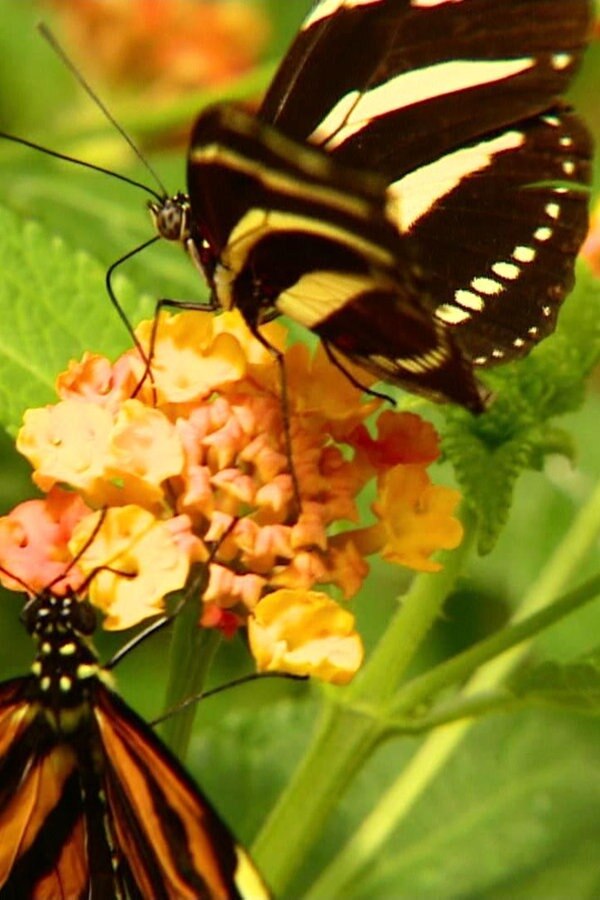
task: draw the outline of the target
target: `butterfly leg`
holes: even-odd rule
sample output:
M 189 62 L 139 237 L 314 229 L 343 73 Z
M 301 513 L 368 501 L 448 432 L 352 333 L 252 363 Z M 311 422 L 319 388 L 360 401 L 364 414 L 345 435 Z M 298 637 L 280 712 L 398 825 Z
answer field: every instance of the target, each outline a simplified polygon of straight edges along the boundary
M 160 239 L 158 235 L 140 245 L 111 264 L 106 273 L 105 278 L 105 283 L 107 294 L 112 305 L 131 338 L 134 345 L 145 364 L 145 369 L 144 374 L 140 382 L 136 387 L 132 396 L 135 397 L 139 391 L 146 377 L 150 377 L 154 389 L 150 363 L 143 347 L 140 342 L 130 321 L 116 295 L 112 283 L 113 275 L 117 268 L 125 262 L 145 249 Z
M 262 335 L 258 326 L 248 323 L 253 336 L 263 345 L 273 358 L 279 368 L 281 391 L 281 410 L 283 426 L 285 448 L 292 481 L 296 515 L 300 514 L 302 507 L 298 479 L 294 465 L 290 421 L 290 410 L 288 396 L 287 375 L 284 354 L 275 347 Z
M 355 388 L 368 395 L 377 399 L 381 399 L 389 403 L 393 406 L 397 405 L 395 399 L 386 393 L 377 391 L 370 388 L 358 381 L 344 365 L 334 352 L 331 344 L 325 340 L 322 340 L 323 349 L 330 361 L 344 376 Z

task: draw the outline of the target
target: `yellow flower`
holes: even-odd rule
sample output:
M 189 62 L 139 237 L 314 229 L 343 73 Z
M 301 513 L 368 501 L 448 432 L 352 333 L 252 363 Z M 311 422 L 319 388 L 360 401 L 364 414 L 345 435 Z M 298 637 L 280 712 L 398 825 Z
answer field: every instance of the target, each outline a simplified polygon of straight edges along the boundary
M 94 402 L 72 399 L 60 402 L 56 406 L 27 411 L 17 439 L 17 449 L 31 461 L 35 468 L 34 481 L 42 490 L 48 490 L 56 483 L 67 484 L 81 492 L 86 502 L 98 506 L 136 504 L 159 510 L 164 500 L 164 482 L 170 477 L 180 473 L 184 462 L 183 451 L 176 429 L 161 411 L 145 405 L 138 400 L 128 398 L 113 411 Z
M 94 403 L 87 403 L 82 400 L 71 399 L 60 402 L 56 405 L 26 411 L 23 425 L 17 437 L 16 447 L 31 463 L 35 470 L 33 479 L 40 489 L 47 491 L 56 483 L 66 483 L 86 494 L 93 493 L 97 481 L 102 478 L 109 448 L 113 417 L 110 411 Z
M 214 333 L 215 314 L 191 311 L 175 315 L 162 315 L 160 321 L 160 340 L 156 342 L 152 359 L 152 375 L 160 403 L 185 403 L 201 399 L 223 384 L 241 379 L 246 373 L 246 359 L 243 350 L 235 336 L 226 332 Z M 155 324 L 151 321 L 144 321 L 136 328 L 136 335 L 145 351 L 149 353 L 151 332 Z M 143 366 L 140 359 L 139 376 L 143 375 Z
M 248 635 L 251 649 L 259 671 L 278 671 L 301 675 L 310 675 L 335 684 L 347 684 L 361 666 L 364 651 L 360 637 L 354 629 L 354 617 L 323 593 L 288 590 L 279 590 L 264 597 L 257 605 L 248 622 Z
M 435 572 L 441 569 L 441 565 L 430 558 L 433 553 L 440 549 L 455 549 L 464 537 L 461 522 L 453 516 L 460 499 L 460 492 L 446 487 L 432 484 L 423 467 L 398 465 L 384 476 L 382 489 L 374 509 L 382 521 L 378 529 L 376 525 L 373 532 L 382 539 L 380 553 L 384 559 L 421 571 Z
M 189 571 L 191 546 L 184 531 L 190 532 L 190 523 L 176 520 L 160 521 L 144 509 L 130 505 L 87 516 L 75 528 L 68 548 L 74 556 L 78 555 L 78 567 L 90 577 L 89 588 L 90 601 L 106 613 L 105 629 L 120 629 L 129 627 L 148 617 L 162 612 L 164 607 L 163 599 L 166 594 L 184 587 Z M 101 524 L 91 543 L 87 546 L 102 516 Z

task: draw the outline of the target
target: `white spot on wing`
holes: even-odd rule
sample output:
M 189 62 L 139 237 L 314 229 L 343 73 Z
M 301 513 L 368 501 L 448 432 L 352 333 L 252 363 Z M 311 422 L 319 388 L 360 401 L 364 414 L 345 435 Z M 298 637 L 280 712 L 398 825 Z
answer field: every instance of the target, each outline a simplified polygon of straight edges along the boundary
M 492 271 L 500 277 L 510 281 L 517 279 L 520 273 L 520 268 L 513 263 L 502 261 L 492 264 Z
M 535 230 L 533 236 L 535 240 L 542 243 L 549 240 L 552 235 L 552 229 L 548 227 L 543 226 Z
M 460 306 L 469 310 L 477 312 L 481 312 L 484 307 L 484 302 L 482 298 L 473 292 L 464 289 L 460 289 L 455 292 L 454 299 Z
M 552 67 L 557 70 L 562 70 L 568 67 L 571 63 L 573 58 L 571 54 L 564 52 L 554 54 L 551 59 Z
M 452 304 L 443 304 L 435 310 L 435 316 L 446 324 L 453 325 L 460 324 L 471 318 L 471 314 L 465 310 L 460 309 L 456 306 Z
M 533 261 L 536 255 L 536 250 L 533 248 L 520 245 L 516 246 L 512 254 L 513 258 L 522 263 L 529 263 Z
M 556 203 L 548 203 L 545 207 L 545 211 L 547 215 L 551 218 L 555 220 L 559 218 L 560 210 L 560 206 Z
M 502 292 L 504 288 L 502 284 L 495 280 L 487 277 L 477 277 L 472 280 L 471 285 L 474 291 L 487 295 L 496 295 Z

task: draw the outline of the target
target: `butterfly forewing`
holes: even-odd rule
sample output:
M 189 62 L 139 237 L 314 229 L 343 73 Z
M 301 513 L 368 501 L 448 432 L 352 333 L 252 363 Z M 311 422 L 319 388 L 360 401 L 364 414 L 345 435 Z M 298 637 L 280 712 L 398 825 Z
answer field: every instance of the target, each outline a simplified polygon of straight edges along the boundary
M 442 397 L 452 391 L 456 399 L 475 410 L 481 408 L 481 397 L 467 367 L 423 302 L 420 264 L 411 242 L 402 239 L 388 209 L 396 204 L 382 179 L 372 173 L 340 167 L 324 151 L 295 142 L 240 110 L 220 105 L 205 113 L 194 127 L 187 177 L 197 214 L 191 221 L 191 234 L 197 247 L 209 244 L 215 263 L 209 274 L 222 307 L 238 307 L 253 328 L 277 313 L 285 313 L 322 336 L 326 341 L 379 376 L 422 391 L 422 372 L 433 372 L 426 393 Z
M 474 138 L 547 109 L 564 93 L 581 58 L 592 19 L 590 0 L 505 0 L 500 4 L 484 0 L 345 0 L 338 2 L 321 0 L 308 15 L 267 92 L 258 115 L 292 137 L 318 144 L 347 164 L 374 169 L 392 180 Z
M 161 743 L 147 740 L 147 726 L 116 696 L 99 685 L 94 711 L 106 759 L 105 786 L 120 846 L 129 848 L 128 862 L 138 884 L 154 885 L 158 871 L 167 896 L 182 898 L 243 896 L 235 878 L 241 851 L 205 799 L 201 797 L 182 767 Z

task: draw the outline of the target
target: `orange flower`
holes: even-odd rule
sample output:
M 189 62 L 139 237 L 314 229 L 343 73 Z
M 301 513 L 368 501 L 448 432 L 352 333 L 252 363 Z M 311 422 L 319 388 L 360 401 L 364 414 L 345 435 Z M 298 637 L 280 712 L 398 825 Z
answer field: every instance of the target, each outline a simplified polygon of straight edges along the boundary
M 380 400 L 366 403 L 320 349 L 313 359 L 304 348 L 284 351 L 288 376 L 287 421 L 283 422 L 279 370 L 267 348 L 253 337 L 237 311 L 215 316 L 194 312 L 161 317 L 154 346 L 152 377 L 140 386 L 145 364 L 131 349 L 114 364 L 88 354 L 57 381 L 62 399 L 56 406 L 27 412 L 18 445 L 35 466 L 34 481 L 45 490 L 59 481 L 79 491 L 91 505 L 108 508 L 100 531 L 77 565 L 88 573 L 100 569 L 90 582 L 90 599 L 108 614 L 107 627 L 125 627 L 162 610 L 164 594 L 184 588 L 190 563 L 210 559 L 208 586 L 199 600 L 198 622 L 229 634 L 251 622 L 263 668 L 280 664 L 336 681 L 349 680 L 361 655 L 347 615 L 334 601 L 314 592 L 317 587 L 334 584 L 349 600 L 359 589 L 369 570 L 366 556 L 378 552 L 387 560 L 429 572 L 439 567 L 430 557 L 439 548 L 456 546 L 462 536 L 459 522 L 451 516 L 458 494 L 432 485 L 424 467 L 438 457 L 437 438 L 432 427 L 413 414 L 384 411 L 377 415 Z M 373 508 L 379 522 L 360 527 L 358 498 L 365 487 L 378 492 Z M 73 554 L 81 550 L 97 518 L 80 523 L 69 546 Z M 286 345 L 280 326 L 271 324 L 268 333 L 281 349 Z M 149 340 L 151 323 L 143 323 L 136 332 L 143 343 Z M 290 470 L 285 429 L 291 439 L 294 473 Z M 376 416 L 374 437 L 367 418 Z
M 86 546 L 98 525 L 100 513 L 96 513 L 81 521 L 74 530 L 69 546 L 71 553 L 78 558 L 78 567 L 88 575 L 95 573 L 90 580 L 89 591 L 90 601 L 106 613 L 105 628 L 110 629 L 126 628 L 163 611 L 165 594 L 184 588 L 192 555 L 198 555 L 198 539 L 192 540 L 190 522 L 183 517 L 162 522 L 140 507 L 130 505 L 107 510 L 104 514 L 100 527 L 90 544 Z
M 79 399 L 91 401 L 112 411 L 118 408 L 119 404 L 131 396 L 137 385 L 138 380 L 133 372 L 129 357 L 125 356 L 113 366 L 106 358 L 96 354 L 85 352 L 81 361 L 71 360 L 66 371 L 58 376 L 56 383 L 57 394 L 62 400 Z
M 245 70 L 253 63 L 267 36 L 267 20 L 259 10 L 251 8 L 244 0 L 230 0 L 225 5 L 217 0 L 112 0 L 79 0 L 75 5 L 69 0 L 45 0 L 62 14 L 69 45 L 89 67 L 91 60 L 104 75 L 115 81 L 170 95 L 187 88 L 219 83 Z
M 441 565 L 431 559 L 431 555 L 438 549 L 455 549 L 460 543 L 463 536 L 462 524 L 452 515 L 460 499 L 460 493 L 444 486 L 433 485 L 424 469 L 418 466 L 405 466 L 399 465 L 386 474 L 374 510 L 381 520 L 380 524 L 354 535 L 354 540 L 363 552 L 372 553 L 377 549 L 383 558 L 390 562 L 407 566 L 416 570 L 433 572 L 441 569 Z
M 381 406 L 382 400 L 370 398 L 368 402 L 363 402 L 361 395 L 341 370 L 332 364 L 321 342 L 312 355 L 305 344 L 295 344 L 287 355 L 286 362 L 288 389 L 298 409 L 325 423 L 336 440 L 342 440 L 378 408 Z M 377 379 L 345 360 L 344 366 L 364 387 L 368 387 Z
M 437 435 L 433 426 L 416 415 L 408 412 L 397 413 L 387 410 L 380 415 L 377 424 L 378 438 L 372 439 L 364 425 L 358 426 L 350 437 L 353 445 L 364 453 L 373 467 L 384 470 L 399 463 L 408 464 L 429 465 L 439 457 L 439 449 Z
M 281 590 L 267 595 L 258 604 L 248 622 L 248 635 L 251 649 L 259 671 L 278 671 L 301 675 L 311 675 L 334 684 L 347 684 L 361 666 L 364 652 L 360 637 L 354 629 L 354 617 L 324 594 L 315 592 Z
M 0 571 L 0 581 L 7 589 L 18 591 L 25 589 L 32 595 L 52 584 L 55 591 L 60 594 L 69 589 L 77 590 L 85 578 L 79 567 L 73 566 L 64 574 L 71 559 L 68 544 L 73 529 L 80 520 L 89 514 L 90 510 L 79 496 L 54 486 L 46 498 L 22 502 L 6 516 L 0 518 L 0 564 L 5 571 Z

